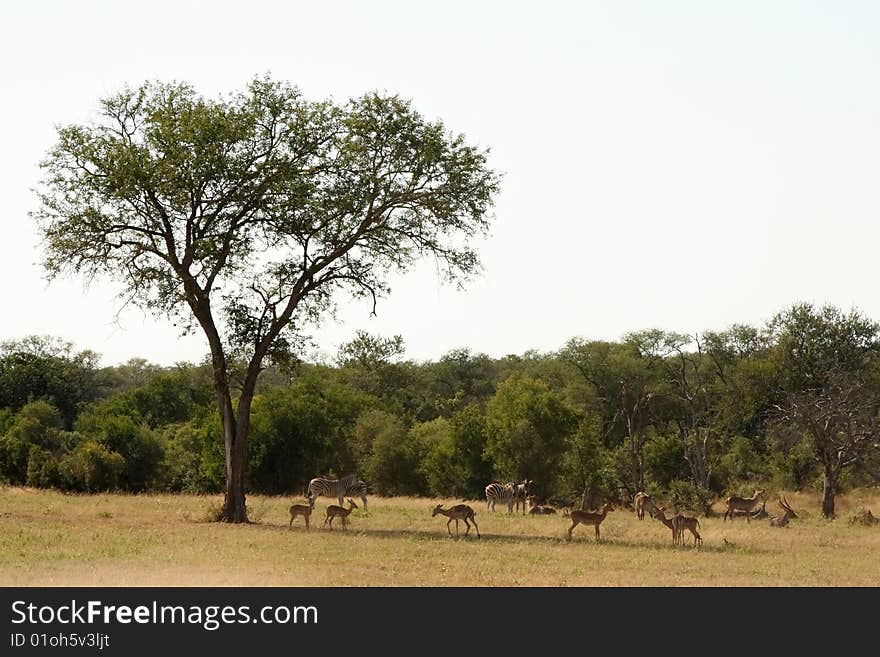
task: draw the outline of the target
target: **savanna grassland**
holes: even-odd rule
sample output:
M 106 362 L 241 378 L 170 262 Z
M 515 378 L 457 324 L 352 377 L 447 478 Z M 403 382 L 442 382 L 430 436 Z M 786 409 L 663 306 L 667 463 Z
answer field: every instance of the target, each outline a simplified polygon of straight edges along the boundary
M 821 519 L 818 494 L 787 494 L 800 517 L 784 529 L 770 528 L 768 520 L 724 522 L 720 516 L 700 519 L 704 546 L 699 550 L 671 546 L 670 530 L 648 517 L 641 521 L 624 507 L 610 513 L 601 527 L 603 542 L 596 544 L 592 527 L 577 527 L 572 542 L 565 541 L 568 522 L 560 516 L 509 516 L 506 511 L 488 512 L 484 502 L 472 501 L 482 535 L 457 538 L 446 535 L 446 517 L 430 515 L 436 499 L 369 497 L 369 511 L 355 510 L 344 533 L 336 519 L 333 532 L 321 527 L 327 500 L 320 498 L 308 532 L 300 517 L 289 531 L 287 509 L 296 498 L 251 495 L 248 499 L 253 525 L 216 524 L 205 520 L 221 501 L 219 497 L 187 495 L 66 495 L 55 491 L 3 486 L 0 497 L 0 584 L 10 586 L 110 585 L 115 586 L 179 585 L 184 586 L 621 586 L 880 586 L 880 528 L 849 525 L 852 512 L 865 506 L 880 515 L 880 493 L 861 491 L 838 498 L 838 519 L 831 522 Z M 776 502 L 770 501 L 767 511 L 776 512 Z

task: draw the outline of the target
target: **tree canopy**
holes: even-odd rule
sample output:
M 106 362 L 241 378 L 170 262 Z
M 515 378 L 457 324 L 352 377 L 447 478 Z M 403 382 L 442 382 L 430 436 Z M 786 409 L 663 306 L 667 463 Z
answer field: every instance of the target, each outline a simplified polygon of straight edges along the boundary
M 245 521 L 244 474 L 250 407 L 258 375 L 265 363 L 284 359 L 297 350 L 305 330 L 334 309 L 340 291 L 375 302 L 389 291 L 388 273 L 408 270 L 420 256 L 433 256 L 446 280 L 462 283 L 480 268 L 473 240 L 485 232 L 501 178 L 488 167 L 487 153 L 446 129 L 442 122 L 425 120 L 404 98 L 373 93 L 343 103 L 307 100 L 296 87 L 261 77 L 228 98 L 207 99 L 183 83 L 148 83 L 103 99 L 97 122 L 60 127 L 57 141 L 42 164 L 46 174 L 39 191 L 40 209 L 34 215 L 45 239 L 45 267 L 50 277 L 71 273 L 120 279 L 124 299 L 175 319 L 183 330 L 202 330 L 210 348 L 218 407 L 226 441 L 228 485 L 224 520 Z M 229 361 L 234 356 L 246 363 L 237 406 L 230 395 Z

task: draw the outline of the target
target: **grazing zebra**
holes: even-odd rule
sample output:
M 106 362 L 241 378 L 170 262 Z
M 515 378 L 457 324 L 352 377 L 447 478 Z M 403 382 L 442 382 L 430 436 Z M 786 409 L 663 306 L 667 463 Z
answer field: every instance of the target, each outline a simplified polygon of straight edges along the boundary
M 358 479 L 357 475 L 352 474 L 338 479 L 334 479 L 319 477 L 314 478 L 308 483 L 307 496 L 310 505 L 314 507 L 316 498 L 322 496 L 326 497 L 337 498 L 341 507 L 344 497 L 360 497 L 365 511 L 367 507 L 367 487 L 364 481 Z
M 531 483 L 530 479 L 519 483 L 510 482 L 505 484 L 494 482 L 487 485 L 485 490 L 487 502 L 487 510 L 494 511 L 496 502 L 507 504 L 509 514 L 513 512 L 514 503 L 516 503 L 517 511 L 521 502 L 523 509 L 523 515 L 526 511 L 526 498 L 528 495 L 528 488 Z

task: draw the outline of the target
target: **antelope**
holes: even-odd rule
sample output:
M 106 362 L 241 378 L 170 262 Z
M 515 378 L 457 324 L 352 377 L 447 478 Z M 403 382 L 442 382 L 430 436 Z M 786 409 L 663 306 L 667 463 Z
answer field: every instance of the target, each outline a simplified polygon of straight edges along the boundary
M 733 521 L 733 510 L 740 510 L 746 512 L 747 522 L 750 522 L 752 510 L 758 505 L 760 495 L 764 494 L 766 490 L 760 489 L 756 489 L 754 495 L 750 498 L 746 498 L 735 496 L 731 496 L 726 499 L 727 509 L 724 515 L 724 522 L 730 516 Z
M 672 519 L 678 534 L 678 543 L 684 545 L 684 537 L 683 533 L 685 529 L 689 530 L 694 539 L 694 548 L 702 544 L 702 539 L 698 531 L 699 526 L 699 520 L 695 517 L 690 517 L 682 514 L 678 514 Z
M 602 508 L 601 512 L 597 513 L 580 510 L 572 510 L 570 516 L 572 523 L 568 530 L 568 540 L 570 541 L 572 537 L 572 531 L 578 524 L 591 525 L 595 526 L 596 539 L 597 543 L 600 539 L 600 525 L 607 515 L 608 512 L 614 510 L 610 503 L 605 503 Z
M 645 507 L 647 507 L 652 518 L 654 516 L 658 508 L 650 496 L 644 492 L 637 492 L 634 497 L 634 505 L 637 516 L 639 520 L 643 520 Z
M 673 545 L 679 544 L 681 537 L 681 532 L 675 521 L 675 518 L 670 519 L 665 516 L 665 510 L 661 507 L 657 507 L 654 517 L 671 530 L 672 534 Z
M 880 518 L 875 517 L 869 509 L 862 509 L 850 519 L 850 524 L 859 524 L 869 526 L 880 524 Z
M 311 505 L 294 504 L 289 508 L 290 516 L 289 529 L 292 529 L 292 522 L 299 516 L 304 517 L 306 527 L 308 531 L 309 529 L 310 516 L 314 507 Z
M 791 519 L 798 517 L 785 498 L 781 496 L 778 499 L 780 505 L 784 510 L 784 514 L 780 517 L 775 515 L 770 517 L 770 525 L 774 527 L 786 527 Z
M 538 504 L 536 496 L 529 496 L 527 501 L 528 501 L 530 507 L 529 514 L 535 515 L 548 514 L 556 514 L 557 512 L 555 508 L 548 506 Z
M 463 504 L 456 505 L 448 509 L 443 509 L 443 504 L 438 504 L 434 509 L 432 513 L 432 517 L 441 514 L 449 518 L 446 526 L 451 537 L 451 530 L 450 525 L 453 519 L 456 523 L 456 536 L 459 536 L 459 520 L 464 520 L 467 527 L 466 536 L 468 535 L 470 528 L 470 522 L 472 522 L 476 530 L 478 539 L 480 536 L 479 529 L 475 520 L 475 512 L 469 505 Z
M 349 505 L 348 509 L 341 506 L 333 505 L 329 505 L 327 508 L 324 522 L 324 526 L 329 524 L 330 531 L 332 531 L 332 522 L 335 517 L 340 517 L 343 525 L 343 530 L 346 530 L 347 519 L 351 512 L 351 511 L 359 507 L 353 502 L 353 500 L 348 497 L 347 501 Z

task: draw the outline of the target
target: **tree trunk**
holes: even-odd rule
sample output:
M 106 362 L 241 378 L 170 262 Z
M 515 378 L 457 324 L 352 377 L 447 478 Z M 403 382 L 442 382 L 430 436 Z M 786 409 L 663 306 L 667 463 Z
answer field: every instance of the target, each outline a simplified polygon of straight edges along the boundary
M 246 455 L 247 433 L 242 434 L 235 422 L 228 422 L 224 420 L 224 434 L 226 465 L 226 489 L 223 507 L 217 519 L 222 522 L 239 523 L 245 523 L 249 522 L 247 515 L 245 489 Z
M 826 461 L 824 464 L 823 475 L 823 488 L 822 511 L 824 517 L 832 520 L 835 516 L 835 500 L 836 478 L 832 464 Z
M 226 488 L 223 508 L 216 519 L 221 522 L 238 523 L 249 523 L 246 507 L 245 486 L 246 461 L 250 414 L 250 404 L 253 397 L 253 387 L 244 389 L 239 400 L 237 417 L 232 405 L 224 358 L 215 356 L 215 389 L 220 417 L 224 435 L 226 475 Z

